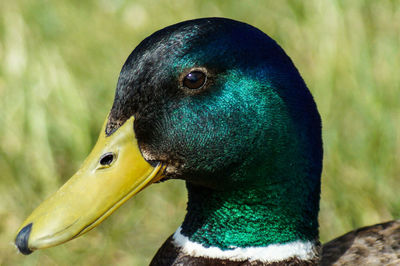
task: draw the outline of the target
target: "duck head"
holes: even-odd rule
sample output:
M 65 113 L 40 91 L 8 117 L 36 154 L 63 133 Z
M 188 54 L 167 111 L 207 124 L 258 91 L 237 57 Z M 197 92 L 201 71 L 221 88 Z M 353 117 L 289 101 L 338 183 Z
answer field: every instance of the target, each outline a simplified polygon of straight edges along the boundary
M 18 232 L 16 243 L 21 252 L 27 254 L 34 250 L 60 244 L 81 235 L 96 226 L 129 198 L 152 183 L 173 178 L 185 180 L 189 193 L 188 212 L 182 225 L 182 234 L 206 246 L 217 246 L 224 249 L 234 246 L 260 246 L 297 240 L 316 240 L 318 236 L 318 215 L 322 156 L 321 123 L 315 103 L 303 80 L 290 59 L 275 41 L 259 30 L 247 24 L 223 18 L 206 18 L 183 22 L 160 30 L 142 41 L 129 56 L 122 69 L 117 86 L 114 103 L 101 131 L 98 142 L 80 170 L 58 191 L 39 206 L 23 224 Z M 227 230 L 220 230 L 222 222 Z

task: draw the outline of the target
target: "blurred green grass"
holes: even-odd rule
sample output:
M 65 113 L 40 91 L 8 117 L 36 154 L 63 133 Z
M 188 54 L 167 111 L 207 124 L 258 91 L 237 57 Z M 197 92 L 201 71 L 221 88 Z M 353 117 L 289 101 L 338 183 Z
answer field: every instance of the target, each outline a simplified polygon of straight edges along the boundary
M 222 16 L 244 21 L 261 29 L 279 42 L 294 61 L 312 92 L 322 115 L 325 152 L 320 220 L 321 240 L 326 241 L 356 227 L 400 217 L 400 203 L 398 191 L 400 184 L 400 1 L 208 1 L 137 1 L 117 0 L 85 1 L 5 0 L 0 3 L 0 265 L 7 265 L 146 265 L 161 244 L 180 224 L 184 215 L 186 196 L 183 182 L 171 181 L 150 187 L 129 202 L 97 228 L 83 237 L 58 247 L 23 256 L 18 254 L 12 243 L 15 232 L 23 220 L 41 201 L 68 179 L 89 152 L 96 139 L 103 120 L 111 106 L 119 70 L 132 49 L 145 37 L 158 29 L 183 20 L 208 16 Z

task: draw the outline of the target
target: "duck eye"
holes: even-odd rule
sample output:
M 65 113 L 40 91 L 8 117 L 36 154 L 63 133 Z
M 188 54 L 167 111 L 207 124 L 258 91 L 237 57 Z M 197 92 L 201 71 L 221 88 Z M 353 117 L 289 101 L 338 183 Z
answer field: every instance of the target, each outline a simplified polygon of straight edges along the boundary
M 183 86 L 184 86 L 189 89 L 198 89 L 202 87 L 205 83 L 206 79 L 206 74 L 200 71 L 192 71 L 184 77 L 183 82 Z
M 111 165 L 114 160 L 115 157 L 113 153 L 109 152 L 110 153 L 106 153 L 102 155 L 99 161 L 100 165 L 104 166 L 108 166 Z

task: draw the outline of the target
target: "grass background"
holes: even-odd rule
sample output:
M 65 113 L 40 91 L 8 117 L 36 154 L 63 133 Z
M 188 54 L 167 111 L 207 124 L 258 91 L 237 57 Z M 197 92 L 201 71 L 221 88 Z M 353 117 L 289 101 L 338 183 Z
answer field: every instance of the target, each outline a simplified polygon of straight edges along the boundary
M 313 93 L 323 119 L 323 132 L 325 152 L 320 219 L 321 240 L 326 241 L 354 228 L 400 217 L 400 54 L 400 1 L 218 1 L 90 0 L 84 1 L 2 0 L 0 7 L 0 265 L 147 265 L 161 243 L 180 225 L 184 215 L 186 196 L 183 181 L 174 181 L 152 186 L 130 201 L 100 226 L 84 236 L 63 245 L 26 256 L 18 254 L 12 243 L 15 232 L 25 218 L 38 204 L 71 176 L 89 152 L 96 139 L 103 120 L 110 109 L 120 68 L 131 51 L 142 39 L 156 30 L 183 20 L 208 16 L 222 16 L 244 21 L 261 29 L 279 42 L 293 60 Z

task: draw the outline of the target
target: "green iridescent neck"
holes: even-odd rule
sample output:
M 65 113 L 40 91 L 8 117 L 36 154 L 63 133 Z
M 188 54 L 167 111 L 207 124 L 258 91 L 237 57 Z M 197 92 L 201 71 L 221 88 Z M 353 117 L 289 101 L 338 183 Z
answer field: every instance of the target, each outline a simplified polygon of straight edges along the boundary
M 207 141 L 202 138 L 204 148 L 200 149 L 197 140 L 193 140 L 192 160 L 187 159 L 186 163 L 192 169 L 200 168 L 204 171 L 188 172 L 187 180 L 188 198 L 188 212 L 182 225 L 182 233 L 192 241 L 208 246 L 215 246 L 225 250 L 234 247 L 260 247 L 297 241 L 318 241 L 318 219 L 322 154 L 319 118 L 318 113 L 307 114 L 304 110 L 316 110 L 311 97 L 306 90 L 298 90 L 294 100 L 285 94 L 291 91 L 280 90 L 278 95 L 274 87 L 258 87 L 256 82 L 243 79 L 235 85 L 229 83 L 230 93 L 223 94 L 227 99 L 220 104 L 229 103 L 240 108 L 220 108 L 226 111 L 208 131 L 212 133 Z M 210 158 L 216 158 L 205 165 L 203 159 L 205 153 Z M 241 101 L 231 99 L 241 99 L 238 95 L 243 95 Z M 236 92 L 236 98 L 230 96 Z M 249 105 L 241 107 L 243 102 Z M 236 114 L 237 109 L 240 113 Z
M 317 217 L 318 211 L 311 207 L 310 202 L 320 200 L 318 195 L 308 197 L 303 193 L 309 189 L 297 183 L 284 178 L 285 184 L 277 184 L 266 187 L 256 187 L 225 191 L 219 191 L 197 186 L 187 183 L 187 188 L 189 193 L 188 212 L 182 225 L 182 234 L 188 237 L 191 241 L 199 243 L 206 247 L 215 246 L 224 250 L 236 247 L 260 247 L 272 244 L 281 244 L 299 240 L 304 241 L 318 241 L 318 224 Z

